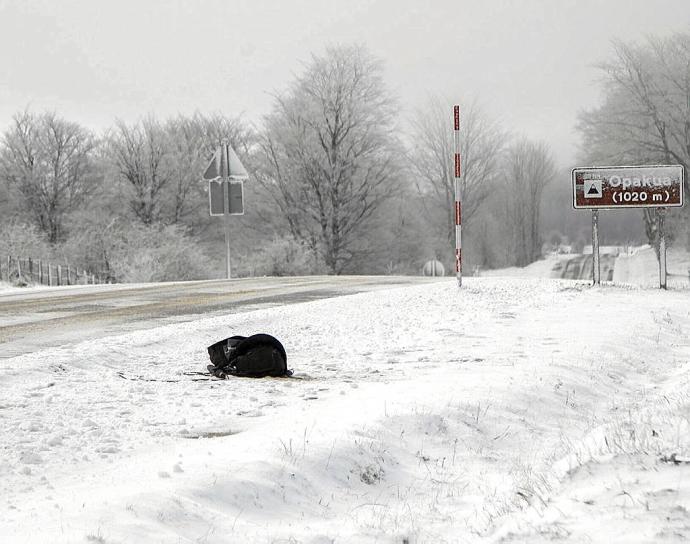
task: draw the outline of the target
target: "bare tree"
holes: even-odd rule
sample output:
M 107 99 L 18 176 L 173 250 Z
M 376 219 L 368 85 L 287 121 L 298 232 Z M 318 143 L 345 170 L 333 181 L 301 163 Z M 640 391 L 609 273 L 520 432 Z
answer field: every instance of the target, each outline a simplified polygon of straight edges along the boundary
M 63 235 L 65 216 L 82 203 L 97 179 L 90 157 L 97 144 L 91 133 L 79 125 L 65 120 L 52 113 L 35 114 L 25 111 L 14 116 L 11 127 L 3 134 L 0 149 L 0 180 L 17 189 L 22 196 L 26 207 L 38 226 L 47 236 L 51 244 L 59 241 Z
M 454 145 L 452 125 L 452 107 L 450 103 L 437 97 L 432 97 L 425 108 L 417 110 L 412 120 L 412 138 L 409 161 L 412 166 L 420 192 L 431 196 L 431 206 L 427 211 L 431 218 L 442 218 L 445 235 L 449 241 L 453 239 L 454 233 Z M 460 150 L 462 163 L 461 174 L 461 185 L 463 228 L 472 224 L 473 219 L 495 187 L 500 171 L 500 159 L 508 137 L 496 123 L 485 116 L 476 102 L 472 102 L 461 108 Z
M 256 140 L 254 131 L 250 129 L 240 116 L 231 117 L 218 113 L 207 115 L 196 113 L 191 120 L 198 128 L 201 134 L 204 152 L 207 157 L 213 153 L 221 143 L 223 139 L 228 139 L 229 143 L 243 161 L 248 157 Z
M 357 239 L 382 202 L 392 195 L 396 164 L 392 133 L 394 104 L 382 81 L 380 64 L 360 47 L 330 47 L 323 56 L 313 56 L 304 74 L 295 80 L 288 91 L 276 97 L 274 108 L 267 118 L 260 142 L 264 164 L 257 177 L 269 196 L 274 199 L 280 214 L 293 237 L 320 253 L 331 273 L 341 273 L 362 251 Z
M 162 199 L 164 195 L 163 190 L 171 181 L 170 172 L 163 166 L 169 145 L 167 136 L 162 126 L 150 116 L 137 124 L 129 126 L 122 122 L 117 122 L 116 127 L 109 137 L 109 153 L 120 179 L 128 184 L 130 205 L 132 210 L 142 223 L 149 225 L 160 220 Z
M 168 211 L 166 221 L 171 224 L 178 224 L 199 209 L 204 204 L 203 193 L 204 187 L 200 180 L 205 161 L 208 155 L 203 135 L 199 125 L 194 118 L 179 116 L 166 122 L 164 128 L 167 136 L 169 150 L 165 163 L 166 177 L 170 177 L 170 182 L 167 188 L 167 202 Z
M 649 38 L 641 45 L 614 41 L 614 55 L 611 60 L 600 65 L 605 90 L 604 101 L 601 106 L 581 113 L 578 127 L 583 137 L 583 159 L 593 164 L 626 164 L 673 163 L 682 165 L 687 169 L 690 164 L 690 33 L 676 33 L 665 39 Z M 644 209 L 646 234 L 651 245 L 657 246 L 656 213 L 650 209 Z
M 522 138 L 511 145 L 506 156 L 504 171 L 504 183 L 506 198 L 506 224 L 512 234 L 516 266 L 524 266 L 538 259 L 541 255 L 542 239 L 540 225 L 540 209 L 544 187 L 556 176 L 556 168 L 547 145 L 542 143 L 534 143 Z

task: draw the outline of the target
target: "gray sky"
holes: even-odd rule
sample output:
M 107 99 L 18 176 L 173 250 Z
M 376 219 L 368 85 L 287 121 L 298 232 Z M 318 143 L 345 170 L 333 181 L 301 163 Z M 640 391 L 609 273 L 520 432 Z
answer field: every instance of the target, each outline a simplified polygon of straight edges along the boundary
M 461 101 L 477 97 L 487 113 L 498 119 L 505 129 L 550 142 L 560 165 L 571 165 L 575 158 L 577 135 L 574 130 L 577 110 L 595 105 L 601 96 L 594 64 L 611 56 L 611 39 L 638 40 L 649 34 L 661 36 L 674 31 L 690 31 L 690 0 L 380 0 L 327 1 L 323 0 L 206 0 L 195 1 L 157 0 L 0 0 L 0 131 L 5 129 L 14 113 L 28 106 L 34 110 L 49 109 L 98 131 L 107 127 L 118 117 L 131 122 L 151 112 L 161 117 L 182 113 L 220 111 L 230 114 L 244 113 L 246 120 L 258 122 L 271 107 L 271 92 L 284 88 L 313 52 L 321 53 L 327 44 L 360 43 L 385 62 L 386 83 L 400 99 L 402 120 L 432 92 Z

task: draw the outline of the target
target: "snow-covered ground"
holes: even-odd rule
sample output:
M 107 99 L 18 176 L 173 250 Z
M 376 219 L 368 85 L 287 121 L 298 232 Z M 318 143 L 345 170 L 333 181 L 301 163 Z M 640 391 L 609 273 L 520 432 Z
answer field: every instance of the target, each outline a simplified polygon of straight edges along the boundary
M 0 281 L 0 295 L 11 293 L 15 293 L 21 291 L 26 288 L 17 287 L 8 282 L 4 281 Z
M 629 255 L 620 255 L 616 260 L 613 281 L 617 283 L 632 283 L 645 286 L 659 286 L 659 268 L 654 250 L 649 245 L 634 249 Z M 690 256 L 687 251 L 671 248 L 667 252 L 667 284 L 672 287 L 688 287 L 690 280 Z
M 513 267 L 501 269 L 481 270 L 479 275 L 485 277 L 543 278 L 547 278 L 551 277 L 552 271 L 555 265 L 560 261 L 566 261 L 575 257 L 571 254 L 555 254 L 536 261 L 524 267 Z
M 180 543 L 352 542 L 656 542 L 690 538 L 690 464 L 690 399 L 690 291 L 618 286 L 590 287 L 586 282 L 525 278 L 467 278 L 461 290 L 451 278 L 428 285 L 392 289 L 159 327 L 0 360 L 0 542 Z M 210 380 L 188 373 L 205 369 L 207 345 L 228 335 L 269 332 L 283 341 L 296 378 Z
M 658 287 L 660 282 L 658 262 L 654 250 L 648 245 L 632 248 L 629 253 L 618 255 L 615 260 L 613 279 L 613 284 L 620 285 L 626 284 L 642 287 Z M 558 263 L 580 257 L 576 254 L 560 254 L 548 256 L 522 268 L 516 267 L 494 270 L 481 270 L 480 275 L 486 277 L 522 277 L 543 278 L 554 277 L 554 268 Z M 690 253 L 683 249 L 671 247 L 667 252 L 667 286 L 674 288 L 690 288 Z M 588 269 L 591 275 L 591 265 Z

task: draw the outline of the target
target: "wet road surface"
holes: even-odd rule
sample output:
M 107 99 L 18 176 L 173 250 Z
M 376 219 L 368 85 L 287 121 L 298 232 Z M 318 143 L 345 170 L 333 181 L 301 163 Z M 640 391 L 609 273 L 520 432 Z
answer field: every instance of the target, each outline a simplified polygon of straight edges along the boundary
M 255 278 L 168 283 L 163 284 L 88 286 L 46 289 L 0 295 L 0 359 L 37 351 L 49 347 L 172 323 L 344 295 L 393 287 L 438 281 L 444 278 L 429 278 L 410 276 L 317 276 L 313 277 L 267 278 Z

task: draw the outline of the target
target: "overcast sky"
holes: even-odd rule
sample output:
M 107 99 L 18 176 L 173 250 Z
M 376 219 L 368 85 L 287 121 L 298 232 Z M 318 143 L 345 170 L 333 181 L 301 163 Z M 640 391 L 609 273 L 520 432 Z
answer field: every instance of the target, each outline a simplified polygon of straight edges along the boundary
M 663 36 L 675 31 L 690 31 L 690 0 L 347 0 L 201 0 L 197 1 L 153 0 L 46 0 L 0 0 L 0 130 L 5 130 L 13 114 L 27 106 L 34 110 L 49 109 L 98 131 L 120 118 L 131 122 L 150 112 L 162 117 L 181 113 L 221 111 L 233 115 L 242 112 L 247 120 L 258 123 L 271 106 L 271 93 L 283 89 L 314 52 L 321 53 L 326 45 L 360 43 L 385 62 L 385 80 L 400 100 L 402 120 L 431 93 L 438 93 L 460 102 L 476 97 L 489 115 L 499 119 L 505 129 L 550 142 L 560 165 L 571 166 L 577 149 L 576 118 L 578 110 L 596 105 L 601 95 L 595 63 L 611 56 L 611 39 L 638 40 L 649 34 Z

